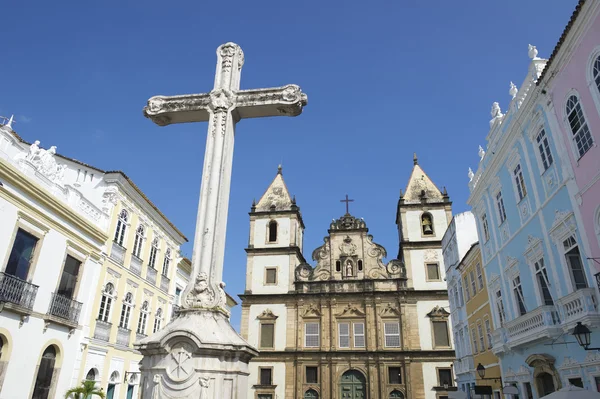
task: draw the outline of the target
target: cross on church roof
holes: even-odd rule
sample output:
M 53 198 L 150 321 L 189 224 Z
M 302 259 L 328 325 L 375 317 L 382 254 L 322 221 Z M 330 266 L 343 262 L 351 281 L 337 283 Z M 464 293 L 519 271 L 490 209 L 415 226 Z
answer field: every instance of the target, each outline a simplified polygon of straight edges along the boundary
M 341 202 L 345 202 L 346 204 L 346 214 L 349 214 L 349 202 L 354 202 L 354 200 L 353 199 L 349 199 L 347 193 L 345 196 L 345 199 L 339 201 Z

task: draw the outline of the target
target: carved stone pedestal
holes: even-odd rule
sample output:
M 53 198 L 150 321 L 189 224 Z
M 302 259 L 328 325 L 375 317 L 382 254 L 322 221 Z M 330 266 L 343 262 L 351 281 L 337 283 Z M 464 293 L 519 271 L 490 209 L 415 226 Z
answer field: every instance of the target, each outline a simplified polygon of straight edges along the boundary
M 144 356 L 140 364 L 142 399 L 198 398 L 203 399 L 246 399 L 248 387 L 248 364 L 251 358 L 258 354 L 232 327 L 224 314 L 215 311 L 194 309 L 182 311 L 179 316 L 159 332 L 138 342 L 135 346 Z

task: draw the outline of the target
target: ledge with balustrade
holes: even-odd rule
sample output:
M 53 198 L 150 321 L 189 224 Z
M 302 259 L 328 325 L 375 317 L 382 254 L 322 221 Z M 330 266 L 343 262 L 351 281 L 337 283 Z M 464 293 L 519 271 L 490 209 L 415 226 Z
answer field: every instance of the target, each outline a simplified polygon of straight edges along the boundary
M 110 335 L 112 327 L 112 323 L 107 322 L 97 319 L 95 328 L 94 333 L 94 338 L 99 340 L 108 342 L 110 338 Z
M 131 330 L 128 329 L 123 327 L 119 326 L 117 331 L 117 335 L 116 344 L 124 346 L 129 347 L 130 340 L 131 334 Z
M 4 309 L 10 310 L 22 316 L 21 319 L 21 326 L 23 323 L 25 318 L 29 315 L 33 313 L 33 307 L 38 290 L 38 286 L 30 283 L 15 276 L 0 271 L 0 312 Z
M 82 303 L 74 300 L 67 296 L 56 293 L 52 293 L 52 295 L 48 311 L 44 318 L 45 322 L 44 333 L 51 322 L 69 327 L 69 335 L 71 335 L 78 326 L 78 322 L 82 307 Z
M 166 276 L 167 275 L 161 274 L 160 287 L 160 289 L 167 293 L 168 293 L 170 283 L 170 279 Z
M 138 257 L 133 254 L 132 253 L 129 268 L 131 272 L 138 276 L 141 276 L 141 272 L 143 261 Z
M 111 252 L 109 256 L 110 258 L 118 264 L 122 266 L 123 266 L 126 252 L 126 248 L 125 248 L 116 242 L 114 240 L 112 243 Z
M 157 270 L 150 266 L 147 267 L 146 279 L 150 284 L 154 285 L 156 284 Z
M 598 309 L 598 301 L 596 297 L 594 288 L 583 288 L 575 291 L 556 301 L 559 310 L 562 323 L 563 331 L 572 331 L 578 321 L 589 326 L 600 325 L 600 313 Z

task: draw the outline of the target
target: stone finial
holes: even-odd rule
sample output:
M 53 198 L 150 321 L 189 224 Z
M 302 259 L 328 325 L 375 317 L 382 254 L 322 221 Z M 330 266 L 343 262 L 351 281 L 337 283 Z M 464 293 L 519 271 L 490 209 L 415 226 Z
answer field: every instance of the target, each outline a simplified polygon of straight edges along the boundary
M 12 130 L 13 130 L 12 128 L 12 124 L 14 121 L 14 115 L 11 115 L 11 116 L 8 122 L 7 122 L 5 126 L 11 129 Z
M 413 155 L 413 161 L 414 165 L 418 165 L 418 160 L 416 152 Z
M 480 144 L 478 154 L 480 158 L 480 161 L 483 160 L 483 159 L 485 155 L 485 151 L 481 145 Z
M 278 170 L 277 174 L 282 174 L 282 166 L 280 163 L 278 166 Z
M 474 174 L 471 168 L 469 166 L 468 172 L 469 182 L 471 182 L 473 180 L 474 176 Z
M 528 54 L 529 58 L 534 59 L 536 59 L 538 54 L 538 50 L 537 50 L 536 46 L 529 44 L 528 47 Z
M 510 83 L 509 96 L 510 94 L 512 98 L 515 98 L 518 92 L 518 90 L 515 84 L 511 81 Z

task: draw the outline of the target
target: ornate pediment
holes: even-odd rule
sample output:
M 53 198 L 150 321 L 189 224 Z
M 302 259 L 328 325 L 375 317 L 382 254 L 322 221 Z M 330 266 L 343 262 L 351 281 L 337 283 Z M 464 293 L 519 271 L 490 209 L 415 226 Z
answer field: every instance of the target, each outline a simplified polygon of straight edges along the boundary
M 380 315 L 382 317 L 399 317 L 400 315 L 400 311 L 390 303 L 389 303 L 381 310 Z
M 272 310 L 271 310 L 267 308 L 261 314 L 257 316 L 257 319 L 262 320 L 274 320 L 278 318 L 278 316 L 273 313 Z
M 367 229 L 365 221 L 361 218 L 359 219 L 353 216 L 347 213 L 338 219 L 333 220 L 330 225 L 330 231 L 348 230 Z
M 512 278 L 519 271 L 518 269 L 518 265 L 519 261 L 515 258 L 507 255 L 506 260 L 505 273 L 510 277 Z
M 306 318 L 319 318 L 323 315 L 322 314 L 319 309 L 315 304 L 309 304 L 302 313 L 301 317 Z
M 349 303 L 341 312 L 336 315 L 336 317 L 340 318 L 341 317 L 364 317 L 365 313 L 360 310 L 355 306 Z
M 553 223 L 549 230 L 549 232 L 553 240 L 559 242 L 565 239 L 570 235 L 576 230 L 576 223 L 573 211 L 563 211 L 555 210 L 555 218 Z
M 524 253 L 525 257 L 530 264 L 540 259 L 543 255 L 542 241 L 540 238 L 529 235 L 528 238 L 528 244 Z
M 351 256 L 355 255 L 357 247 L 356 244 L 352 243 L 352 239 L 347 235 L 344 239 L 342 243 L 339 247 L 340 253 L 343 256 Z
M 446 319 L 449 317 L 450 313 L 446 311 L 443 307 L 437 306 L 435 306 L 427 315 L 428 317 L 436 319 Z

